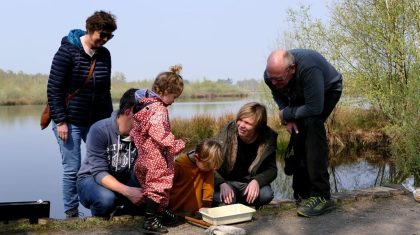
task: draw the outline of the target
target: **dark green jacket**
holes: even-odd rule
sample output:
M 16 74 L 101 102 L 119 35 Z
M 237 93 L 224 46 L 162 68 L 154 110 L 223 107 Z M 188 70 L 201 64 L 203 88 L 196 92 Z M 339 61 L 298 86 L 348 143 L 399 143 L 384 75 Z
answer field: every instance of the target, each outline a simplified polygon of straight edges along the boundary
M 261 187 L 271 183 L 277 176 L 276 154 L 277 144 L 277 133 L 267 126 L 265 126 L 256 141 L 260 143 L 257 151 L 257 155 L 251 165 L 247 166 L 249 174 L 246 178 L 249 182 L 255 178 Z M 237 131 L 236 122 L 232 121 L 225 126 L 216 137 L 216 139 L 222 146 L 222 151 L 224 156 L 224 160 L 222 165 L 215 175 L 215 187 L 225 182 L 225 178 L 233 179 L 230 174 L 236 163 L 237 164 L 241 164 L 241 162 L 236 162 L 237 156 L 238 141 L 237 140 L 238 136 Z M 238 181 L 243 181 L 243 179 L 238 179 Z

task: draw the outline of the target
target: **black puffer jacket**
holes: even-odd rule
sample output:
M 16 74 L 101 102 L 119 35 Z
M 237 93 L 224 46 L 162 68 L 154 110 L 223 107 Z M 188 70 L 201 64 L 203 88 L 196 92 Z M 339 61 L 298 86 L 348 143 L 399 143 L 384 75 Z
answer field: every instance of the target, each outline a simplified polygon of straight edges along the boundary
M 81 126 L 89 126 L 95 122 L 110 116 L 112 112 L 112 103 L 110 91 L 111 87 L 111 59 L 110 52 L 104 47 L 98 48 L 94 56 L 96 59 L 96 65 L 90 81 L 84 86 L 76 96 L 69 101 L 68 105 L 65 104 L 65 98 L 76 90 L 82 86 L 88 75 L 92 59 L 89 55 L 85 53 L 80 41 L 80 36 L 84 36 L 85 32 L 81 30 L 71 30 L 68 36 L 63 37 L 61 44 L 53 59 L 50 72 L 47 89 L 48 102 L 50 106 L 52 114 L 52 118 L 55 123 L 65 122 Z

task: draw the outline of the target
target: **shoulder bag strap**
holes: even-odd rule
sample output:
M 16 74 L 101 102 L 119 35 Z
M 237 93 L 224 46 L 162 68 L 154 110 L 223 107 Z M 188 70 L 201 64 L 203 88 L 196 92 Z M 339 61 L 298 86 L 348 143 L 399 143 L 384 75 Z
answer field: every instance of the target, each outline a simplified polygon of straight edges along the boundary
M 82 86 L 75 91 L 71 94 L 66 97 L 65 102 L 67 103 L 79 93 L 82 88 L 88 83 L 93 73 L 96 62 L 96 57 L 92 60 L 88 76 L 87 77 Z

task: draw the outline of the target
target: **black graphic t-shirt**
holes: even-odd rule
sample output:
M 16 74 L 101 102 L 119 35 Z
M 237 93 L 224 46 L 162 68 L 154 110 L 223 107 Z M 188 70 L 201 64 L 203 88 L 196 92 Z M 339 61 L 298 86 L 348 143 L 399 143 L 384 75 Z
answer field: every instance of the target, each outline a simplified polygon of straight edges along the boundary
M 137 157 L 137 150 L 134 144 L 131 140 L 129 136 L 125 137 L 119 136 L 119 140 L 117 144 L 113 144 L 108 146 L 107 150 L 108 160 L 109 173 L 117 178 L 122 179 L 128 179 L 130 171 L 133 169 L 135 161 Z

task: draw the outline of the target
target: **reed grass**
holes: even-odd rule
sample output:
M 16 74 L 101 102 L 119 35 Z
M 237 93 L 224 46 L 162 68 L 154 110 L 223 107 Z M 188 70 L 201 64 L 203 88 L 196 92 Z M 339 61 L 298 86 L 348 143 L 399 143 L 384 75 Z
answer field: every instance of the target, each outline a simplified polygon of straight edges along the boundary
M 350 109 L 343 107 L 339 107 L 333 114 L 327 124 L 327 129 L 328 141 L 330 149 L 330 157 L 339 157 L 347 154 L 352 155 L 368 150 L 372 150 L 383 157 L 388 155 L 388 150 L 389 138 L 383 129 L 385 122 L 379 112 L 375 110 Z M 176 118 L 171 121 L 171 129 L 175 136 L 186 141 L 188 150 L 192 148 L 201 140 L 215 137 L 228 122 L 236 119 L 236 114 L 229 113 L 216 118 L 210 115 L 206 114 L 195 115 L 189 119 Z M 283 156 L 289 141 L 290 136 L 285 127 L 281 125 L 277 113 L 269 113 L 268 124 L 272 129 L 278 133 L 277 146 L 277 155 Z
M 0 70 L 0 105 L 11 105 L 40 104 L 45 103 L 46 99 L 46 81 L 45 75 L 40 74 L 30 75 L 25 74 L 20 72 L 19 73 L 7 72 Z M 45 89 L 41 88 L 45 86 Z
M 181 139 L 185 140 L 187 143 L 187 148 L 190 149 L 194 148 L 197 143 L 204 139 L 215 137 L 219 132 L 225 124 L 226 125 L 230 120 L 234 120 L 234 114 L 226 114 L 220 117 L 216 118 L 208 114 L 202 114 L 200 115 L 195 115 L 189 119 L 176 118 L 171 121 L 171 128 L 174 135 Z

